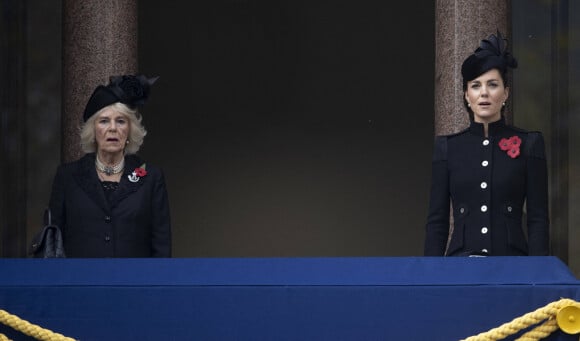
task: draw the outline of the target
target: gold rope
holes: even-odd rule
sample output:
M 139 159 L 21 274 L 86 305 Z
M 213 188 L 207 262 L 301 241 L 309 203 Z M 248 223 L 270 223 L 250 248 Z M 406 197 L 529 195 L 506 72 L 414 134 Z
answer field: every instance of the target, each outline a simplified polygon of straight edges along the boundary
M 75 339 L 67 337 L 58 333 L 53 332 L 47 329 L 45 329 L 37 325 L 32 324 L 24 320 L 1 309 L 0 310 L 0 322 L 26 335 L 36 338 L 37 340 L 48 341 L 75 341 Z M 5 335 L 0 334 L 0 341 L 8 341 L 9 339 Z
M 558 311 L 563 308 L 572 305 L 580 308 L 580 303 L 569 299 L 562 299 L 551 303 L 543 307 L 515 319 L 498 327 L 477 335 L 466 338 L 461 341 L 492 341 L 501 340 L 526 328 L 536 325 L 533 329 L 527 332 L 515 341 L 536 341 L 549 335 L 553 332 L 558 329 L 556 318 Z
M 546 338 L 552 333 L 558 329 L 558 325 L 555 318 L 550 318 L 543 323 L 532 330 L 524 334 L 519 338 L 515 341 L 534 341 Z

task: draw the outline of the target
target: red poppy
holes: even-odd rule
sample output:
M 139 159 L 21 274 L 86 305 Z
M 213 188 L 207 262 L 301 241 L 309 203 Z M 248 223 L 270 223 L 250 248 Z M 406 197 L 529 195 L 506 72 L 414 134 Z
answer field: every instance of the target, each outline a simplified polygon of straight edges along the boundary
M 522 142 L 520 137 L 516 135 L 513 136 L 509 138 L 502 138 L 499 143 L 499 146 L 501 150 L 506 151 L 508 155 L 512 158 L 517 158 L 520 154 L 520 148 L 521 142 Z
M 507 153 L 511 158 L 515 158 L 519 156 L 520 154 L 520 150 L 521 149 L 513 147 L 515 148 L 510 149 Z
M 512 136 L 509 140 L 511 145 L 515 147 L 519 147 L 521 144 L 521 138 L 519 136 L 515 135 L 516 136 Z
M 510 147 L 509 140 L 505 138 L 502 138 L 499 143 L 499 146 L 501 150 L 505 151 L 509 149 Z
M 139 177 L 144 177 L 147 173 L 148 172 L 144 169 L 139 167 L 134 170 L 135 175 L 137 175 Z

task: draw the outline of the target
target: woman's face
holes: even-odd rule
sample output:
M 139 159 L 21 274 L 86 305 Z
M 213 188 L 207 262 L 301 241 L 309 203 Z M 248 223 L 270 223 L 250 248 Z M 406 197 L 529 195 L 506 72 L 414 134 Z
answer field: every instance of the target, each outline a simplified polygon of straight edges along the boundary
M 498 121 L 501 117 L 501 110 L 503 105 L 507 99 L 509 94 L 509 88 L 506 88 L 500 73 L 497 69 L 492 69 L 481 75 L 475 79 L 467 83 L 467 89 L 465 92 L 465 98 L 474 114 L 474 121 L 480 123 L 488 123 Z
M 125 147 L 130 127 L 130 122 L 128 118 L 111 107 L 107 107 L 96 117 L 95 124 L 95 136 L 98 152 L 102 152 L 115 154 L 123 152 Z

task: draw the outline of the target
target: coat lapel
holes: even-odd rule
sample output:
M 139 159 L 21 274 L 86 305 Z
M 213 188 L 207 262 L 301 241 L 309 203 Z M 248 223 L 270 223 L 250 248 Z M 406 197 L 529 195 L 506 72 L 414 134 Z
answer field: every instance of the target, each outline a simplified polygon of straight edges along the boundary
M 74 171 L 73 176 L 77 183 L 94 202 L 106 212 L 110 211 L 109 205 L 106 199 L 99 179 L 95 167 L 95 154 L 87 154 L 79 160 L 79 167 Z
M 147 177 L 139 178 L 139 180 L 135 182 L 129 181 L 129 177 L 135 169 L 142 165 L 141 160 L 137 157 L 133 155 L 125 156 L 125 169 L 121 178 L 118 189 L 113 193 L 110 199 L 110 203 L 111 207 L 115 207 L 118 203 L 130 195 L 138 190 L 143 184 L 146 180 Z

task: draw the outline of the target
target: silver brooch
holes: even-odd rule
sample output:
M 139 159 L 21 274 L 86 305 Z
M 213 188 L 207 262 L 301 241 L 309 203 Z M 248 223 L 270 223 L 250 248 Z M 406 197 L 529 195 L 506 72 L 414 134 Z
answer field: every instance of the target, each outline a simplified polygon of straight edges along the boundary
M 140 179 L 139 175 L 138 177 L 136 173 L 137 172 L 132 172 L 132 174 L 128 175 L 129 182 L 130 181 L 134 183 L 138 182 Z

